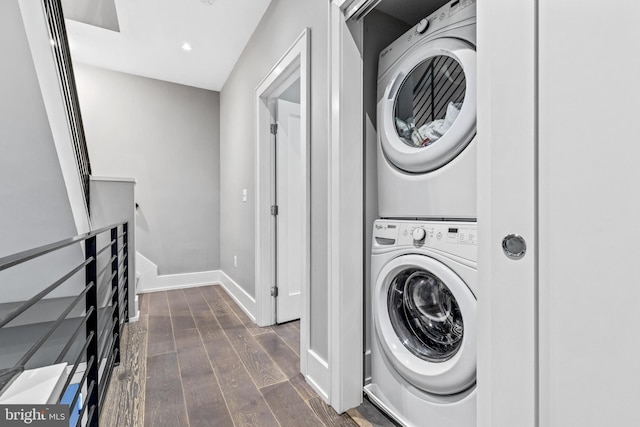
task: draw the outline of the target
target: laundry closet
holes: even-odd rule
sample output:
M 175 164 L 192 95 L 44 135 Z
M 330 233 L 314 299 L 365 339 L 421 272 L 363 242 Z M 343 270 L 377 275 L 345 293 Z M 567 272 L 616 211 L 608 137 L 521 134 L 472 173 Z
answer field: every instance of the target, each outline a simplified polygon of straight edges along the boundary
M 473 289 L 477 297 L 477 426 L 506 427 L 640 425 L 637 408 L 640 346 L 637 273 L 640 207 L 640 169 L 636 164 L 640 156 L 638 108 L 640 64 L 634 43 L 640 36 L 640 28 L 633 21 L 640 11 L 637 3 L 618 1 L 606 5 L 545 0 L 522 2 L 477 0 L 477 135 L 478 139 L 477 284 Z M 407 22 L 384 8 L 392 2 L 333 0 L 341 13 L 361 21 L 345 20 L 332 28 L 332 46 L 341 48 L 332 58 L 339 64 L 333 69 L 334 86 L 344 91 L 333 99 L 340 108 L 334 111 L 336 132 L 332 147 L 342 150 L 334 160 L 340 165 L 357 160 L 357 128 L 350 127 L 348 110 L 357 91 L 348 84 L 362 80 L 362 165 L 364 205 L 362 231 L 365 348 L 364 384 L 371 384 L 373 335 L 371 252 L 373 245 L 396 241 L 409 247 L 424 237 L 401 216 L 384 220 L 374 232 L 374 220 L 380 217 L 378 183 L 379 96 L 377 63 L 380 52 L 433 11 L 427 11 Z M 393 131 L 415 143 L 410 116 L 403 115 Z M 417 3 L 437 9 L 446 2 L 393 2 L 401 10 Z M 393 380 L 406 379 L 399 366 L 387 362 L 388 371 L 397 370 Z M 440 230 L 426 221 L 420 226 L 427 236 Z M 430 426 L 427 416 L 422 423 L 400 418 L 405 424 Z M 404 388 L 414 393 L 420 384 L 407 380 Z M 343 294 L 357 300 L 356 290 L 347 287 Z M 416 406 L 414 401 L 398 411 L 401 416 Z M 452 226 L 459 241 L 461 227 Z M 611 108 L 617 113 L 608 115 L 602 108 Z M 381 352 L 388 358 L 393 346 Z M 447 425 L 443 419 L 433 425 Z M 350 358 L 340 360 L 348 366 Z
M 364 200 L 364 304 L 365 344 L 364 389 L 369 399 L 402 425 L 419 425 L 425 418 L 440 426 L 476 426 L 475 374 L 476 370 L 475 336 L 477 236 L 476 225 L 476 114 L 475 1 L 382 1 L 352 12 L 352 32 L 360 35 L 363 78 Z

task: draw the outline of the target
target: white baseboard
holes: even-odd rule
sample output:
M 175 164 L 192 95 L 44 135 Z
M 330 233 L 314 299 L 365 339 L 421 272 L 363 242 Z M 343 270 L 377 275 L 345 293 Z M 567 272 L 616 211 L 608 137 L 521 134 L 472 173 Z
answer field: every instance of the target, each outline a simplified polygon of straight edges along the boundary
M 217 271 L 212 271 L 189 273 L 170 275 L 165 275 L 157 276 L 157 279 L 152 287 L 147 287 L 138 290 L 138 293 L 147 293 L 180 289 L 209 285 L 220 284 L 219 275 L 220 271 L 216 270 Z
M 325 403 L 329 404 L 329 396 L 328 392 L 330 383 L 330 373 L 328 363 L 324 360 L 312 350 L 308 350 L 307 370 L 306 379 L 308 383 L 325 402 Z
M 158 267 L 152 262 L 138 252 L 136 252 L 136 264 L 139 276 L 139 280 L 137 290 L 138 293 L 146 293 L 194 287 L 216 284 L 220 283 L 220 270 L 188 273 L 167 275 L 158 275 Z
M 250 295 L 225 273 L 220 270 L 170 275 L 158 275 L 158 267 L 152 262 L 138 252 L 136 252 L 136 266 L 139 277 L 137 293 L 147 293 L 219 284 L 243 310 L 252 321 L 256 323 L 257 304 L 255 298 Z
M 257 306 L 255 298 L 250 295 L 226 274 L 222 271 L 219 271 L 219 282 L 223 288 L 229 295 L 243 310 L 252 321 L 256 323 Z

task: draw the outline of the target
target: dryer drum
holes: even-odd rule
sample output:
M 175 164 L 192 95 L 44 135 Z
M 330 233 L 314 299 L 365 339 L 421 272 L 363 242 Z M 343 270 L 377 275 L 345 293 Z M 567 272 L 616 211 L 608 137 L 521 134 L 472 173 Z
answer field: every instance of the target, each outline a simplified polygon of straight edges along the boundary
M 466 81 L 463 68 L 455 59 L 449 56 L 439 55 L 427 59 L 414 68 L 404 80 L 396 97 L 394 109 L 396 131 L 402 142 L 412 147 L 425 147 L 434 143 L 444 135 L 456 119 L 464 101 L 466 90 Z
M 387 306 L 390 320 L 393 328 L 400 341 L 411 353 L 424 360 L 432 362 L 443 362 L 450 359 L 461 348 L 464 329 L 463 320 L 459 306 L 449 289 L 437 276 L 423 269 L 406 269 L 397 274 L 390 284 L 387 299 Z

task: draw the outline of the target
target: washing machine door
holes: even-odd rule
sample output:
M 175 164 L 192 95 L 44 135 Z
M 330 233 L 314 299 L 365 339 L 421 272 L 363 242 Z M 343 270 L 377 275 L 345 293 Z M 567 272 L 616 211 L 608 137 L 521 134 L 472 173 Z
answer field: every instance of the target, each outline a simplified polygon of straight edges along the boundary
M 449 395 L 464 391 L 475 383 L 476 371 L 476 299 L 464 281 L 452 270 L 443 263 L 425 255 L 407 254 L 395 258 L 385 265 L 376 279 L 373 295 L 373 309 L 375 332 L 386 359 L 405 380 L 424 391 L 436 394 Z
M 393 165 L 404 171 L 412 173 L 427 173 L 443 166 L 455 158 L 469 143 L 476 134 L 477 103 L 476 98 L 476 53 L 473 46 L 459 39 L 441 38 L 417 46 L 400 59 L 399 63 L 393 70 L 383 95 L 378 104 L 378 120 L 383 153 Z

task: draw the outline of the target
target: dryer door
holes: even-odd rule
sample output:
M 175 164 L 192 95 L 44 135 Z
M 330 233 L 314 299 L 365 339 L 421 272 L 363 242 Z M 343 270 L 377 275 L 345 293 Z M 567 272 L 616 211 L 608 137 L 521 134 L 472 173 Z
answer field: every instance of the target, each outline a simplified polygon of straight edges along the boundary
M 421 390 L 442 395 L 454 394 L 465 390 L 475 383 L 476 363 L 476 300 L 472 292 L 458 275 L 443 263 L 424 255 L 409 254 L 397 257 L 386 264 L 376 279 L 373 297 L 373 307 L 374 321 L 377 337 L 388 361 L 402 377 Z
M 378 104 L 378 120 L 383 154 L 399 169 L 412 173 L 425 173 L 438 169 L 452 160 L 469 144 L 476 132 L 476 52 L 471 45 L 459 39 L 445 38 L 431 41 L 415 48 L 404 56 L 393 70 L 393 74 Z

